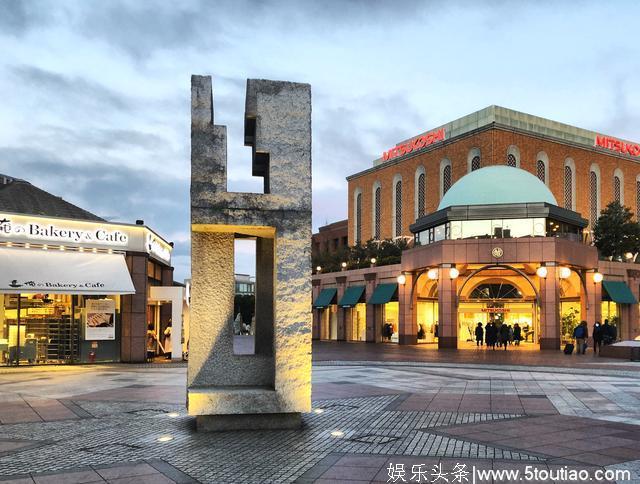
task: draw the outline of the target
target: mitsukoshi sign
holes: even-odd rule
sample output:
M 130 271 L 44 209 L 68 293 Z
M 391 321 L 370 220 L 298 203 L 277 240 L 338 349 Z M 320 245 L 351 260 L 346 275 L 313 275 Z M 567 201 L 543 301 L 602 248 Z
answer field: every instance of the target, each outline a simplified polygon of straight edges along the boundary
M 433 144 L 437 142 L 444 141 L 445 137 L 445 128 L 441 128 L 419 136 L 405 143 L 396 146 L 383 153 L 382 158 L 385 161 L 417 151 Z

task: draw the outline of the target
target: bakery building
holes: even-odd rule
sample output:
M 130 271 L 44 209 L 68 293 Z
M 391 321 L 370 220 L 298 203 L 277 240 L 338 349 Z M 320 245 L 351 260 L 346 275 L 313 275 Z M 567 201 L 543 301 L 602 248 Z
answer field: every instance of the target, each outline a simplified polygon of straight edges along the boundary
M 0 174 L 0 365 L 15 365 L 106 362 L 144 362 L 147 358 L 147 348 L 160 355 L 162 340 L 152 345 L 147 338 L 148 328 L 161 335 L 170 323 L 174 334 L 181 334 L 183 288 L 174 285 L 171 258 L 172 245 L 142 222 L 127 224 L 110 222 L 22 180 Z M 172 357 L 182 357 L 179 343 L 174 345 Z
M 640 204 L 640 149 L 635 144 L 496 106 L 492 106 L 400 143 L 382 154 L 370 168 L 348 177 L 349 191 L 348 236 L 350 245 L 371 240 L 407 238 L 414 246 L 402 253 L 401 264 L 329 273 L 316 270 L 313 281 L 314 338 L 408 344 L 435 343 L 441 348 L 462 348 L 473 345 L 475 325 L 491 321 L 521 328 L 524 348 L 557 349 L 569 338 L 574 321 L 587 320 L 590 329 L 595 321 L 614 320 L 620 339 L 633 339 L 640 334 L 638 311 L 640 273 L 634 263 L 599 260 L 596 248 L 591 245 L 591 229 L 601 210 L 613 199 L 637 212 Z

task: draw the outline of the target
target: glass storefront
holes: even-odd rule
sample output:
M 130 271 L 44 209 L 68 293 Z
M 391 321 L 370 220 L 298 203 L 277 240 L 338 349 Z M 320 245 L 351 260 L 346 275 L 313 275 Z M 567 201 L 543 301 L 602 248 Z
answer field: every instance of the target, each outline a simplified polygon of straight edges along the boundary
M 358 303 L 352 308 L 348 308 L 351 312 L 351 333 L 348 338 L 349 340 L 354 341 L 366 341 L 366 303 Z
M 438 300 L 418 300 L 417 305 L 417 327 L 416 329 L 418 337 L 417 343 L 437 343 L 438 309 Z
M 389 342 L 398 343 L 399 339 L 399 304 L 396 300 L 383 305 L 384 309 L 384 313 L 382 333 L 382 342 Z
M 332 304 L 322 310 L 322 318 L 321 335 L 321 339 L 328 340 L 337 340 L 337 309 L 338 309 L 336 304 Z
M 116 328 L 119 328 L 120 316 L 120 296 L 85 296 L 62 294 L 5 294 L 0 297 L 0 365 L 53 364 L 119 360 L 119 345 L 116 341 Z M 100 309 L 105 307 L 107 301 L 108 310 Z
M 483 330 L 491 320 L 498 326 L 506 324 L 512 328 L 517 324 L 521 329 L 521 343 L 538 343 L 538 325 L 535 306 L 534 302 L 460 302 L 458 312 L 458 342 L 475 342 L 475 329 L 478 323 L 482 323 Z

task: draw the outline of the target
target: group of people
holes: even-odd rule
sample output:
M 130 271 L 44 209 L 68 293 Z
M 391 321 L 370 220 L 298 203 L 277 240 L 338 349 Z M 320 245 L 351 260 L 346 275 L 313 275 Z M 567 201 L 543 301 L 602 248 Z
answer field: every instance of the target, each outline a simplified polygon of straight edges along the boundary
M 595 322 L 593 328 L 592 335 L 594 355 L 598 354 L 602 345 L 607 345 L 617 341 L 617 329 L 615 325 L 611 325 L 606 318 L 603 325 L 598 322 Z M 574 328 L 573 337 L 576 342 L 576 354 L 585 354 L 588 343 L 589 335 L 588 326 L 586 321 L 583 321 Z
M 494 321 L 489 321 L 483 329 L 482 323 L 478 322 L 475 331 L 475 335 L 477 346 L 482 346 L 485 344 L 495 350 L 496 346 L 501 347 L 506 351 L 508 345 L 514 344 L 515 346 L 519 346 L 522 336 L 522 329 L 517 322 L 513 326 L 503 323 L 498 326 Z

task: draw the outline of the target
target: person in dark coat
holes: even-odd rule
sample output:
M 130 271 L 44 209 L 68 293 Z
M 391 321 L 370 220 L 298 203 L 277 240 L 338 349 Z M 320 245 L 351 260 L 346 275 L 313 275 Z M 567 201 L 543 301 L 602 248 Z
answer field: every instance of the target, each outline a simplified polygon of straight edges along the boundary
M 522 335 L 521 328 L 517 322 L 514 324 L 513 331 L 513 336 L 514 344 L 515 346 L 519 346 L 520 341 L 522 337 Z
M 603 336 L 602 327 L 600 323 L 597 320 L 594 324 L 592 334 L 594 350 L 594 356 L 599 353 L 602 343 Z
M 488 322 L 485 327 L 485 337 L 486 345 L 492 347 L 495 351 L 495 347 L 497 338 L 497 332 L 493 322 Z
M 608 345 L 614 342 L 612 326 L 609 324 L 609 320 L 605 319 L 604 323 L 601 329 L 602 335 L 602 342 L 604 345 Z
M 509 338 L 509 329 L 508 325 L 503 323 L 500 327 L 499 331 L 500 333 L 500 338 L 502 342 L 504 350 L 506 351 L 507 349 L 507 345 Z
M 475 329 L 475 335 L 477 346 L 482 346 L 483 344 L 484 330 L 481 322 L 478 322 L 477 326 Z

